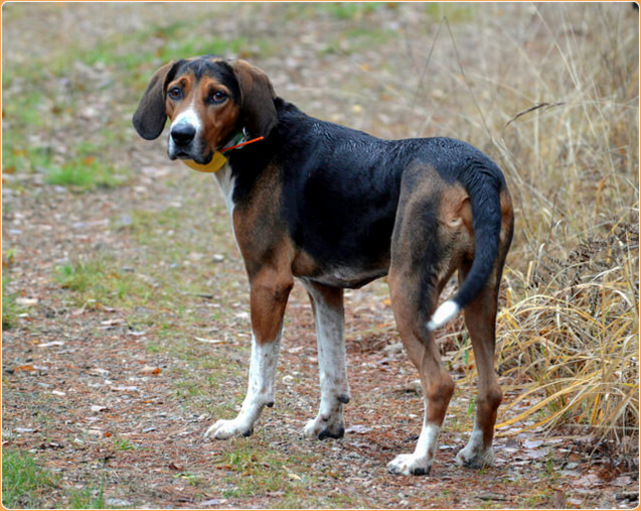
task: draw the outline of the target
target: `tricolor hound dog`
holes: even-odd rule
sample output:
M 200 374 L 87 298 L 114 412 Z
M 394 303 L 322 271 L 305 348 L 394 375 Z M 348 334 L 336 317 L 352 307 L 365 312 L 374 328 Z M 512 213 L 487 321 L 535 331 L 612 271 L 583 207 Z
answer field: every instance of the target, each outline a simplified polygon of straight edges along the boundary
M 216 421 L 205 434 L 218 439 L 250 435 L 264 407 L 274 405 L 274 385 L 284 312 L 295 277 L 307 288 L 315 316 L 320 374 L 321 401 L 318 415 L 306 424 L 304 434 L 321 439 L 344 436 L 343 406 L 351 400 L 345 361 L 343 289 L 360 287 L 387 274 L 394 316 L 405 348 L 419 372 L 423 390 L 425 411 L 422 429 L 414 453 L 398 455 L 387 467 L 391 473 L 428 475 L 434 459 L 439 433 L 455 384 L 443 365 L 432 332 L 463 310 L 477 362 L 479 381 L 474 428 L 468 443 L 455 457 L 458 464 L 477 468 L 493 463 L 492 439 L 497 410 L 503 396 L 494 373 L 495 322 L 500 281 L 513 230 L 513 207 L 503 174 L 491 158 L 464 142 L 447 138 L 383 140 L 349 128 L 312 118 L 276 95 L 266 74 L 243 60 L 227 61 L 210 55 L 165 64 L 153 76 L 132 119 L 137 132 L 145 139 L 157 139 L 169 117 L 168 158 L 181 159 L 197 170 L 215 172 L 231 213 L 233 229 L 249 277 L 252 338 L 248 391 L 236 419 Z M 460 283 L 458 293 L 437 308 L 438 296 L 455 269 Z

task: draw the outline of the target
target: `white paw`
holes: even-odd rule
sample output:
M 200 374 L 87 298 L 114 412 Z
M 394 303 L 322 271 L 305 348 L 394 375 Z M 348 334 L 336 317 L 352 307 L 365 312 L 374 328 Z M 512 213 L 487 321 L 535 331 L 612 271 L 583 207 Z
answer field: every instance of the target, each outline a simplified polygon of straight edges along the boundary
M 316 418 L 308 421 L 304 428 L 304 435 L 311 438 L 317 438 L 321 440 L 328 438 L 342 438 L 345 432 L 342 417 L 333 416 L 326 419 L 320 414 Z
M 418 456 L 414 454 L 402 454 L 399 455 L 387 465 L 387 471 L 393 474 L 410 475 L 429 475 L 433 461 L 428 461 L 427 457 L 423 456 Z
M 206 438 L 211 436 L 216 439 L 221 440 L 227 439 L 234 436 L 250 436 L 253 432 L 253 427 L 243 420 L 233 419 L 235 420 L 218 420 L 216 423 L 209 427 L 204 436 Z
M 484 467 L 493 465 L 494 457 L 493 448 L 483 449 L 482 446 L 469 445 L 469 444 L 456 455 L 456 463 L 460 466 L 471 468 L 479 469 Z

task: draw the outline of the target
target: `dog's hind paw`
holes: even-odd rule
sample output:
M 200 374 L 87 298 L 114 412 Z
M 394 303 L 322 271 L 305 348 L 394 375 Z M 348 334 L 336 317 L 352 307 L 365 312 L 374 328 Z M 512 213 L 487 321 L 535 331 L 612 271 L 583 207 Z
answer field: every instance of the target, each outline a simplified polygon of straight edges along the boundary
M 414 454 L 400 454 L 386 466 L 389 473 L 404 475 L 429 475 L 432 464 L 431 460 L 429 460 L 424 456 L 418 456 Z
M 205 438 L 210 437 L 220 440 L 228 439 L 234 436 L 242 436 L 246 437 L 251 435 L 253 432 L 253 427 L 250 425 L 248 426 L 245 421 L 232 420 L 218 420 L 216 423 L 209 427 L 205 434 Z

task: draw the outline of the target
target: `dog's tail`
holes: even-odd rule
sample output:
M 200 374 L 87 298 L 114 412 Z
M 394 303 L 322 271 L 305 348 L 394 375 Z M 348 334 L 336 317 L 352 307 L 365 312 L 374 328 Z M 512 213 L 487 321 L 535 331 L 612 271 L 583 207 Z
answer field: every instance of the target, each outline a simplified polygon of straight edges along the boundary
M 500 191 L 505 185 L 500 171 L 496 165 L 488 159 L 488 161 L 474 161 L 469 163 L 466 169 L 459 178 L 469 195 L 472 209 L 475 244 L 475 251 L 473 263 L 468 274 L 455 297 L 441 304 L 434 313 L 427 324 L 428 330 L 434 330 L 442 326 L 455 317 L 457 313 L 473 300 L 484 287 L 493 270 L 498 252 L 502 222 L 502 214 L 500 200 Z

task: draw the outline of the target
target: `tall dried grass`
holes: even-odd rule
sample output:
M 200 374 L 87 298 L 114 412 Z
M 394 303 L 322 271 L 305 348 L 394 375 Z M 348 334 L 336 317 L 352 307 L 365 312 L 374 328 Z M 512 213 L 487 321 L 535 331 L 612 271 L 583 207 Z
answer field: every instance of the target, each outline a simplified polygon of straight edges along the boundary
M 457 25 L 440 35 L 429 66 L 450 68 L 452 93 L 438 99 L 465 115 L 440 116 L 435 131 L 451 130 L 452 135 L 469 140 L 493 155 L 505 171 L 515 200 L 517 222 L 513 246 L 504 278 L 503 308 L 498 317 L 498 369 L 522 395 L 507 407 L 521 411 L 524 399 L 534 404 L 498 426 L 510 429 L 571 425 L 600 436 L 619 439 L 639 432 L 639 45 L 638 18 L 630 6 L 619 4 L 533 4 L 523 17 L 524 6 L 490 5 L 474 20 L 488 36 L 478 54 L 467 44 L 475 35 L 466 36 Z M 449 44 L 456 64 L 439 63 L 438 56 Z M 506 23 L 521 18 L 522 24 Z M 517 18 L 509 10 L 519 9 Z

